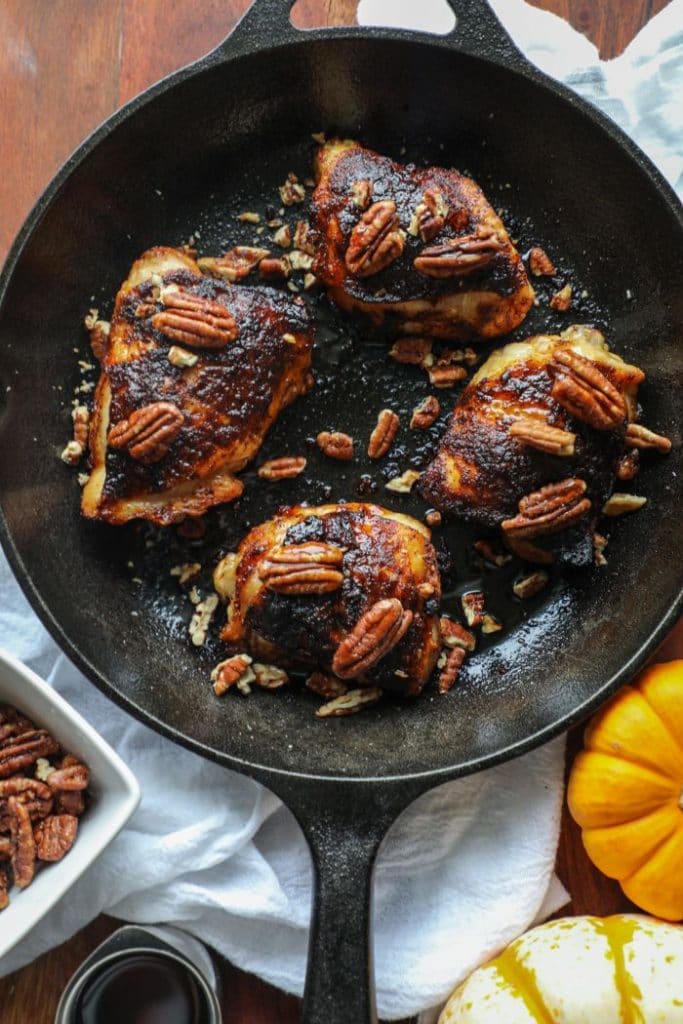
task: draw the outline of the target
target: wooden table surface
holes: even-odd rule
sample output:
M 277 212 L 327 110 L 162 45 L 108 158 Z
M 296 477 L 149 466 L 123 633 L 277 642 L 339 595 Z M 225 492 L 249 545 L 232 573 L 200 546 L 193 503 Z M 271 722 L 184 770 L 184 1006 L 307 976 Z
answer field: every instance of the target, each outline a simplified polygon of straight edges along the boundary
M 0 177 L 0 262 L 33 202 L 70 151 L 114 109 L 164 75 L 209 51 L 225 36 L 248 5 L 248 0 L 195 0 L 188 4 L 170 4 L 165 0 L 3 0 L 0 4 L 0 127 L 2 170 Z M 119 923 L 102 916 L 67 943 L 16 974 L 0 981 L 0 1021 L 4 1024 L 51 1024 L 60 992 L 79 963 Z M 530 0 L 535 5 L 561 14 L 596 43 L 603 59 L 617 56 L 641 27 L 665 5 L 668 0 Z M 605 914 L 629 908 L 617 884 L 601 876 L 587 861 L 576 828 L 565 811 L 557 870 L 573 899 L 564 912 Z M 299 1002 L 225 963 L 222 967 L 224 1024 L 293 1024 L 298 1020 Z M 355 20 L 356 0 L 299 0 L 292 17 L 297 25 L 348 24 Z M 683 623 L 679 624 L 658 653 L 656 661 L 683 656 Z M 580 745 L 580 729 L 569 736 L 568 763 Z

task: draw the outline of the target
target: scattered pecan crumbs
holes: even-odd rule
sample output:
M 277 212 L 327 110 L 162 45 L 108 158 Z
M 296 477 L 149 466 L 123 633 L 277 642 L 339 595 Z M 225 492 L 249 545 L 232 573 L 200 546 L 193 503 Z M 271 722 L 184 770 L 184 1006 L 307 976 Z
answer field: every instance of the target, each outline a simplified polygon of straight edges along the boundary
M 567 284 L 555 293 L 551 298 L 549 304 L 551 308 L 557 311 L 565 312 L 569 310 L 571 306 L 573 291 L 571 284 Z
M 440 413 L 440 404 L 436 396 L 429 395 L 420 402 L 414 409 L 411 417 L 410 424 L 410 429 L 428 429 L 437 419 Z
M 602 514 L 610 517 L 614 517 L 633 512 L 642 508 L 647 502 L 647 498 L 633 494 L 614 492 L 602 507 Z
M 523 600 L 529 599 L 535 596 L 543 590 L 547 585 L 549 581 L 549 576 L 544 570 L 538 570 L 530 574 L 521 577 L 513 583 L 513 591 L 516 596 Z
M 252 658 L 246 654 L 238 654 L 219 663 L 211 672 L 211 680 L 213 684 L 214 693 L 219 697 L 225 694 L 232 686 L 236 686 L 243 694 L 247 695 L 249 691 L 249 684 L 255 680 L 255 674 L 252 668 Z
M 376 704 L 382 697 L 382 689 L 374 688 L 348 690 L 347 693 L 327 702 L 316 710 L 316 717 L 321 718 L 346 716 L 357 713 L 366 707 Z
M 466 656 L 466 650 L 462 647 L 454 647 L 448 652 L 445 663 L 438 677 L 438 693 L 444 694 L 450 691 L 456 681 L 458 675 Z
M 555 266 L 550 258 L 543 248 L 539 247 L 533 247 L 529 253 L 529 267 L 533 276 L 551 276 L 555 274 L 556 270 Z
M 205 641 L 212 618 L 218 605 L 219 599 L 218 595 L 214 593 L 199 601 L 196 605 L 189 627 L 189 632 L 191 641 L 194 646 L 203 646 Z
M 353 440 L 347 433 L 323 431 L 317 435 L 316 443 L 322 452 L 329 457 L 335 459 L 343 461 L 349 461 L 353 459 Z
M 473 591 L 461 595 L 461 604 L 467 624 L 471 627 L 477 627 L 482 624 L 484 615 L 484 593 L 481 591 Z
M 449 648 L 459 647 L 469 652 L 475 650 L 476 640 L 475 636 L 458 623 L 446 616 L 440 617 L 440 626 L 443 645 Z
M 192 563 L 185 563 L 177 565 L 171 568 L 170 575 L 177 578 L 180 586 L 196 578 L 201 571 L 201 564 L 197 562 Z
M 279 458 L 269 460 L 265 462 L 258 468 L 257 473 L 260 478 L 272 481 L 293 478 L 299 475 L 304 471 L 307 461 L 305 457 L 289 456 L 284 456 Z
M 88 768 L 72 755 L 65 754 L 58 743 L 45 729 L 41 729 L 12 706 L 0 706 L 0 861 L 4 862 L 0 870 L 0 911 L 8 905 L 10 884 L 24 889 L 32 880 L 39 862 L 57 861 L 66 854 L 76 839 L 79 816 L 84 812 L 86 804 L 84 796 L 89 780 Z
M 406 470 L 404 473 L 388 481 L 385 485 L 386 489 L 396 493 L 410 493 L 414 485 L 419 478 L 420 474 L 414 470 Z
M 398 415 L 390 409 L 384 409 L 379 413 L 376 427 L 373 430 L 368 443 L 368 456 L 373 459 L 379 459 L 386 455 L 390 450 L 399 428 L 400 422 Z
M 626 445 L 634 449 L 648 450 L 649 449 L 655 450 L 665 454 L 671 450 L 672 444 L 671 440 L 665 436 L 657 434 L 641 424 L 634 423 L 630 423 L 627 428 L 625 438 Z
M 307 688 L 328 700 L 345 695 L 349 691 L 346 683 L 334 676 L 320 671 L 316 671 L 307 678 L 305 684 Z

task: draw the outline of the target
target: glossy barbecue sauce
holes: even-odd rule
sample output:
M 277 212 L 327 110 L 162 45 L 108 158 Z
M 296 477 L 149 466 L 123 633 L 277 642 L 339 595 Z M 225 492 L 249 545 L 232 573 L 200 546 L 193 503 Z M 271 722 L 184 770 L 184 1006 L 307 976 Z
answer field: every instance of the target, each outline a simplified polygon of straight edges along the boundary
M 80 998 L 76 1018 L 78 1024 L 206 1024 L 208 1018 L 204 999 L 190 973 L 180 964 L 173 960 L 152 954 L 140 953 L 119 959 L 107 966 L 86 985 Z

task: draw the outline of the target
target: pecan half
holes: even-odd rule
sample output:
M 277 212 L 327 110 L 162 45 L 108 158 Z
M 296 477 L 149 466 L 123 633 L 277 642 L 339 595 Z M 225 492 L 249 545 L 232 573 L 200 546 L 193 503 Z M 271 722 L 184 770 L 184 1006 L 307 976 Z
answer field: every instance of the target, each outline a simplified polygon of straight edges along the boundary
M 485 597 L 483 591 L 473 591 L 465 593 L 461 596 L 461 604 L 467 624 L 471 627 L 476 627 L 482 625 L 484 614 L 484 605 Z
M 151 319 L 153 327 L 172 340 L 194 347 L 210 349 L 221 349 L 238 337 L 239 330 L 235 319 L 226 307 L 209 299 L 181 289 L 175 290 L 169 287 L 162 290 L 161 300 L 165 308 Z
M 466 368 L 460 365 L 445 364 L 438 364 L 428 367 L 427 370 L 430 382 L 435 388 L 447 388 L 452 386 L 464 379 L 467 375 Z
M 343 575 L 341 570 L 344 554 L 340 548 L 321 542 L 309 542 L 301 544 L 281 546 L 271 549 L 259 565 L 257 573 L 268 589 L 282 594 L 293 595 L 308 595 L 330 593 L 340 588 L 343 582 Z
M 665 454 L 671 450 L 672 444 L 671 440 L 665 436 L 657 434 L 641 424 L 634 423 L 630 423 L 627 428 L 625 438 L 626 445 L 631 448 L 644 450 L 653 449 Z
M 380 660 L 397 645 L 412 623 L 414 612 L 404 609 L 398 598 L 380 600 L 361 616 L 351 632 L 338 646 L 332 662 L 332 669 L 335 674 L 344 679 L 357 677 Z
M 3 780 L 0 784 L 0 812 L 4 812 L 7 808 L 10 796 L 24 805 L 32 819 L 44 818 L 52 810 L 53 802 L 53 793 L 46 784 L 37 779 L 18 776 Z M 4 813 L 0 813 L 0 831 L 7 830 L 9 824 Z
M 576 435 L 569 431 L 552 427 L 546 423 L 530 417 L 522 417 L 511 424 L 509 431 L 510 436 L 518 439 L 526 446 L 557 456 L 574 456 Z
M 211 679 L 216 696 L 221 696 L 234 685 L 241 686 L 243 691 L 248 687 L 250 682 L 255 679 L 255 675 L 251 667 L 252 659 L 248 654 L 238 654 L 221 662 L 212 670 Z
M 363 214 L 351 233 L 345 257 L 346 266 L 350 273 L 357 277 L 368 277 L 387 267 L 399 257 L 403 251 L 405 243 L 405 232 L 401 229 L 396 211 L 396 203 L 392 200 L 383 200 L 373 204 Z
M 237 246 L 221 257 L 214 258 L 208 257 L 197 260 L 200 271 L 216 278 L 225 280 L 231 283 L 242 279 L 248 275 L 261 261 L 269 256 L 269 250 L 263 248 L 243 246 Z
M 257 473 L 260 478 L 273 481 L 273 480 L 288 479 L 293 478 L 301 474 L 305 470 L 307 460 L 303 457 L 284 456 L 279 458 L 269 460 L 264 463 L 258 468 Z
M 587 488 L 584 480 L 573 478 L 547 485 L 521 499 L 518 505 L 519 510 L 518 515 L 511 519 L 503 521 L 502 528 L 505 534 L 524 539 L 553 534 L 577 523 L 591 508 L 591 501 L 584 496 Z
M 341 680 L 328 674 L 318 671 L 316 671 L 307 678 L 305 683 L 306 687 L 321 696 L 327 699 L 333 699 L 342 696 L 348 692 L 348 686 Z
M 398 415 L 390 409 L 383 409 L 379 414 L 377 424 L 370 436 L 368 447 L 368 456 L 373 459 L 379 459 L 388 453 L 399 429 L 400 421 Z
M 552 397 L 575 418 L 599 430 L 608 430 L 619 426 L 626 418 L 627 410 L 624 398 L 595 363 L 571 350 L 558 350 L 554 354 L 549 366 L 555 377 L 552 390 Z
M 477 232 L 448 240 L 423 250 L 414 260 L 415 269 L 424 275 L 437 278 L 445 278 L 455 276 L 463 276 L 487 267 L 504 247 L 493 228 L 480 227 Z
M 460 647 L 467 651 L 471 652 L 475 649 L 476 641 L 475 636 L 458 623 L 443 615 L 440 619 L 440 627 L 443 645 L 449 648 Z
M 48 777 L 47 784 L 52 791 L 81 791 L 87 788 L 89 781 L 89 771 L 86 765 L 76 762 L 64 766 L 51 773 Z
M 117 449 L 126 449 L 130 457 L 146 465 L 157 462 L 165 456 L 181 430 L 185 418 L 181 410 L 174 403 L 159 401 L 135 410 L 129 417 L 114 425 L 109 431 L 108 440 L 110 447 Z
M 353 459 L 353 439 L 347 434 L 340 432 L 335 432 L 323 431 L 317 435 L 316 442 L 318 446 L 324 454 L 331 458 L 343 461 L 349 461 Z
M 440 413 L 440 404 L 438 400 L 435 396 L 431 395 L 424 398 L 420 404 L 414 408 L 410 422 L 411 429 L 428 429 L 436 420 Z
M 461 647 L 455 647 L 449 651 L 446 659 L 446 663 L 440 673 L 438 681 L 438 690 L 440 694 L 444 694 L 448 692 L 455 683 L 461 667 L 466 657 L 466 650 Z
M 34 837 L 37 858 L 42 861 L 49 862 L 60 861 L 73 845 L 76 839 L 78 828 L 78 818 L 68 814 L 61 815 L 52 815 L 37 824 L 34 829 Z
M 444 226 L 448 215 L 448 207 L 440 190 L 433 188 L 426 190 L 422 200 L 417 206 L 409 227 L 408 232 L 414 236 L 418 235 L 424 243 L 431 242 Z
M 56 753 L 59 749 L 59 744 L 43 729 L 21 733 L 6 740 L 0 750 L 0 779 L 6 779 L 10 776 L 34 764 L 38 758 L 43 757 Z
M 276 666 L 262 663 L 253 663 L 254 680 L 261 688 L 273 691 L 289 683 L 289 676 L 284 670 Z
M 32 881 L 35 871 L 35 845 L 30 817 L 27 808 L 13 796 L 8 799 L 8 808 L 10 816 L 10 832 L 13 845 L 12 866 L 15 884 L 20 888 L 24 888 Z
M 357 713 L 363 709 L 376 703 L 381 699 L 382 693 L 381 689 L 375 688 L 353 689 L 335 699 L 328 702 L 316 710 L 316 717 L 321 718 L 346 716 Z

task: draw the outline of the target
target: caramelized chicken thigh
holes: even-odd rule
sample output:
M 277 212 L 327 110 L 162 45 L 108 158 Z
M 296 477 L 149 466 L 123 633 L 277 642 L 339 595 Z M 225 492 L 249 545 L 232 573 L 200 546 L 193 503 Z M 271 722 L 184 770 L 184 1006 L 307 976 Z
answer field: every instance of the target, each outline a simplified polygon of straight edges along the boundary
M 281 663 L 315 666 L 359 685 L 373 685 L 409 695 L 419 694 L 433 670 L 440 650 L 439 616 L 440 579 L 428 528 L 410 517 L 369 504 L 352 503 L 317 507 L 292 507 L 251 530 L 236 551 L 220 562 L 215 574 L 216 589 L 229 600 L 228 623 L 221 637 L 232 644 L 246 647 L 258 658 Z
M 495 350 L 476 373 L 458 401 L 436 457 L 423 474 L 418 485 L 421 495 L 435 507 L 489 527 L 501 527 L 509 546 L 527 556 L 544 560 L 544 549 L 556 547 L 561 533 L 565 559 L 580 564 L 591 560 L 594 523 L 613 486 L 618 465 L 631 442 L 637 410 L 637 390 L 645 374 L 610 351 L 601 333 L 589 327 L 573 326 L 558 336 L 542 335 Z
M 202 275 L 195 260 L 183 250 L 160 247 L 149 250 L 135 263 L 118 294 L 101 365 L 90 432 L 91 474 L 82 494 L 83 515 L 117 524 L 140 517 L 164 525 L 189 515 L 196 516 L 215 504 L 235 500 L 244 488 L 235 475 L 253 458 L 280 411 L 310 388 L 309 372 L 313 334 L 312 318 L 303 304 L 274 289 L 239 287 Z
M 312 222 L 317 251 L 312 270 L 327 285 L 330 296 L 342 309 L 364 311 L 380 324 L 388 313 L 397 318 L 401 331 L 453 339 L 487 339 L 512 331 L 524 318 L 535 298 L 521 259 L 500 220 L 475 182 L 453 170 L 402 165 L 348 140 L 331 140 L 319 149 L 316 161 L 316 187 L 312 200 Z

